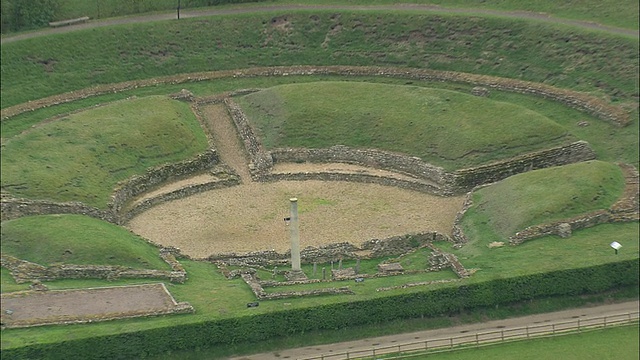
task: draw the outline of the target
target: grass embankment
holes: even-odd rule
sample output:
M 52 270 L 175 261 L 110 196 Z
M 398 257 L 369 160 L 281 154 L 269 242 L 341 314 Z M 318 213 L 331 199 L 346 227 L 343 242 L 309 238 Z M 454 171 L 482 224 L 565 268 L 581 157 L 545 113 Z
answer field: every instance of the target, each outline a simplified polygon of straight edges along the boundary
M 320 76 L 310 76 L 264 77 L 254 78 L 226 78 L 210 81 L 186 84 L 168 85 L 140 88 L 114 94 L 107 94 L 40 109 L 15 116 L 0 123 L 3 141 L 37 124 L 50 118 L 89 107 L 135 96 L 163 95 L 177 92 L 186 87 L 197 96 L 206 96 L 242 88 L 265 88 L 288 83 L 308 83 L 320 81 L 363 81 L 384 84 L 406 85 L 406 80 L 380 77 L 354 77 Z M 553 101 L 531 96 L 493 90 L 488 98 L 521 106 L 545 116 L 563 127 L 578 138 L 589 142 L 600 160 L 635 164 L 639 162 L 638 129 L 637 120 L 623 128 L 615 127 L 608 123 Z M 411 85 L 469 93 L 472 86 L 462 84 L 434 83 L 422 81 L 413 81 Z M 580 121 L 587 121 L 589 126 L 582 127 L 577 125 Z
M 149 269 L 171 270 L 167 263 L 161 260 L 158 253 L 158 248 L 148 243 L 138 236 L 119 226 L 81 215 L 44 215 L 42 216 L 31 216 L 3 222 L 1 227 L 2 245 L 2 253 L 45 266 L 56 264 L 101 265 L 123 266 L 132 268 Z
M 45 124 L 23 134 L 12 138 L 2 146 L 2 188 L 17 197 L 58 201 L 80 201 L 91 206 L 105 208 L 111 193 L 117 183 L 154 166 L 186 159 L 205 150 L 208 145 L 204 133 L 195 117 L 186 104 L 163 97 L 147 97 L 116 102 L 105 106 L 69 115 L 64 118 Z
M 267 149 L 284 147 L 305 148 L 325 148 L 339 144 L 357 148 L 374 148 L 416 156 L 430 163 L 450 169 L 468 167 L 566 143 L 576 139 L 568 135 L 565 129 L 536 112 L 507 103 L 498 102 L 457 92 L 411 86 L 400 86 L 345 82 L 318 82 L 311 84 L 296 84 L 276 86 L 238 99 L 254 125 Z
M 638 2 L 632 0 L 616 1 L 583 0 L 578 2 L 550 2 L 546 0 L 535 0 L 524 3 L 517 0 L 487 0 L 470 4 L 468 0 L 403 0 L 402 3 L 419 4 L 433 4 L 441 6 L 454 8 L 511 11 L 529 11 L 537 13 L 543 13 L 562 18 L 591 21 L 612 26 L 634 29 L 638 29 Z M 118 0 L 87 1 L 83 0 L 68 0 L 61 3 L 54 20 L 62 20 L 88 16 L 93 19 L 135 14 L 153 11 L 176 11 L 176 0 L 152 0 L 122 3 Z M 396 0 L 323 0 L 322 5 L 378 5 L 397 4 Z M 290 4 L 306 4 L 315 5 L 319 1 L 307 0 L 272 0 L 256 2 L 240 5 L 245 8 L 283 5 Z M 191 1 L 180 4 L 183 9 L 199 5 L 198 2 Z M 240 7 L 238 4 L 228 6 L 218 6 L 213 9 L 225 9 L 231 7 Z M 204 0 L 199 2 L 207 4 Z
M 509 237 L 529 226 L 557 221 L 593 211 L 608 208 L 619 198 L 624 188 L 624 179 L 620 168 L 616 165 L 599 161 L 591 161 L 563 166 L 538 170 L 513 176 L 495 184 L 476 191 L 473 198 L 474 204 L 467 212 L 462 222 L 470 238 L 491 241 L 504 241 Z
M 638 72 L 637 55 L 640 45 L 633 39 L 529 21 L 488 17 L 470 17 L 459 15 L 408 14 L 404 12 L 385 13 L 348 11 L 290 11 L 285 14 L 279 13 L 241 14 L 218 17 L 184 19 L 179 21 L 123 25 L 85 30 L 4 44 L 1 50 L 1 64 L 3 69 L 1 107 L 5 108 L 30 100 L 101 84 L 190 72 L 279 65 L 371 65 L 400 66 L 459 71 L 522 79 L 615 97 L 619 102 L 635 101 L 633 97 L 637 90 L 634 74 Z
M 436 354 L 429 354 L 410 356 L 414 359 L 457 360 L 511 359 L 531 360 L 550 359 L 583 360 L 587 359 L 608 360 L 634 360 L 638 358 L 639 350 L 638 340 L 639 332 L 638 325 L 608 328 L 590 331 L 584 333 L 514 342 L 473 349 L 468 349 Z

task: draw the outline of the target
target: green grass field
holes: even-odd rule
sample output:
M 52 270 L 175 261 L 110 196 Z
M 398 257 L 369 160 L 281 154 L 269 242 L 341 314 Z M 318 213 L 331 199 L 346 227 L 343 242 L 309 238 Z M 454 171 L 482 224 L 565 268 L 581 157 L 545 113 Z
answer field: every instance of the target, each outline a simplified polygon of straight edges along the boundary
M 429 163 L 444 167 L 450 170 L 511 157 L 524 152 L 537 150 L 567 143 L 575 139 L 562 127 L 541 115 L 530 110 L 507 103 L 497 102 L 457 92 L 409 86 L 401 86 L 346 82 L 319 82 L 311 84 L 282 85 L 244 96 L 238 101 L 244 108 L 267 149 L 283 147 L 306 148 L 325 148 L 338 144 L 359 148 L 375 148 L 419 157 Z
M 158 248 L 150 244 L 138 236 L 131 233 L 122 227 L 82 215 L 45 215 L 24 217 L 2 223 L 1 233 L 2 239 L 2 253 L 9 255 L 45 266 L 56 264 L 99 265 L 108 265 L 150 269 L 171 270 L 168 264 L 160 259 Z
M 205 137 L 186 104 L 166 99 L 166 95 L 187 88 L 200 96 L 253 86 L 267 89 L 246 98 L 266 108 L 261 121 L 279 122 L 281 133 L 264 128 L 262 135 L 276 146 L 314 146 L 310 143 L 285 143 L 296 138 L 314 137 L 318 146 L 346 142 L 360 147 L 375 143 L 377 147 L 433 158 L 460 159 L 479 149 L 487 154 L 483 161 L 505 155 L 500 147 L 547 145 L 570 138 L 589 140 L 601 161 L 534 172 L 510 179 L 478 193 L 482 211 L 470 210 L 467 231 L 472 241 L 459 250 L 446 243 L 436 245 L 453 254 L 475 275 L 461 282 L 437 285 L 433 288 L 639 258 L 639 223 L 609 224 L 574 232 L 571 238 L 544 237 L 513 247 L 488 248 L 489 242 L 503 240 L 522 227 L 609 206 L 621 191 L 621 175 L 612 162 L 623 161 L 638 165 L 638 120 L 621 129 L 552 101 L 493 90 L 488 104 L 468 95 L 469 85 L 373 78 L 305 77 L 235 79 L 142 88 L 116 94 L 107 94 L 22 114 L 2 122 L 2 190 L 18 196 L 59 201 L 80 201 L 103 209 L 116 183 L 158 164 L 182 160 L 207 148 Z M 271 25 L 278 12 L 226 16 L 108 27 L 3 44 L 1 51 L 0 106 L 4 108 L 31 100 L 99 84 L 198 71 L 272 65 L 307 64 L 381 65 L 463 71 L 529 80 L 588 92 L 626 107 L 637 118 L 638 40 L 560 25 L 495 17 L 379 11 L 325 11 L 288 11 L 283 26 Z M 152 247 L 118 227 L 81 216 L 27 217 L 2 223 L 2 251 L 39 263 L 112 264 L 142 268 L 167 268 Z M 74 326 L 3 330 L 2 349 L 38 343 L 48 343 L 248 315 L 245 305 L 256 298 L 241 279 L 226 280 L 213 264 L 182 260 L 190 278 L 185 284 L 166 284 L 177 301 L 189 301 L 196 309 L 196 314 L 120 321 Z M 569 18 L 591 20 L 637 30 L 637 3 L 586 0 L 564 4 L 538 0 L 528 3 L 489 0 L 473 6 L 486 9 L 542 11 Z M 357 301 L 424 289 L 416 288 L 377 292 L 376 288 L 415 281 L 453 279 L 453 272 L 445 272 L 368 280 L 352 288 L 355 294 L 345 301 Z M 254 314 L 342 302 L 345 298 L 325 296 L 313 298 L 263 302 Z M 140 283 L 144 280 L 62 280 L 45 283 L 51 289 L 79 288 Z M 483 123 L 494 125 L 490 118 L 499 116 L 509 134 L 478 126 L 465 112 L 481 109 L 490 114 Z M 463 129 L 464 143 L 448 147 L 409 149 L 412 144 L 452 140 L 451 128 Z M 2 292 L 26 290 L 28 285 L 17 285 L 4 267 L 0 274 Z M 418 269 L 428 254 L 420 253 L 403 259 L 403 266 Z M 296 341 L 327 341 L 349 337 L 338 331 Z M 441 120 L 450 131 L 413 119 L 415 113 Z M 454 7 L 469 5 L 459 0 L 433 2 Z M 614 240 L 624 245 L 616 256 L 608 244 Z M 363 271 L 372 271 L 376 263 L 362 263 Z M 360 124 L 350 138 L 339 138 Z M 305 290 L 318 285 L 281 288 Z M 446 98 L 460 106 L 446 107 Z M 438 320 L 440 326 L 450 324 L 450 319 Z M 588 127 L 576 126 L 579 121 L 589 121 Z M 290 132 L 306 125 L 304 133 Z M 393 108 L 394 102 L 413 100 Z M 373 122 L 383 130 L 368 129 Z M 258 351 L 252 343 L 245 352 Z M 301 120 L 313 118 L 312 127 Z M 284 4 L 292 1 L 273 1 L 268 4 Z M 337 108 L 341 118 L 330 115 Z M 280 116 L 269 119 L 269 112 Z
M 637 73 L 638 42 L 634 39 L 522 20 L 444 14 L 440 15 L 386 11 L 383 18 L 372 12 L 296 11 L 287 12 L 285 28 L 271 24 L 279 13 L 242 14 L 219 17 L 185 19 L 178 22 L 163 22 L 123 25 L 68 33 L 4 44 L 1 50 L 3 75 L 1 80 L 1 108 L 44 97 L 94 85 L 149 78 L 178 73 L 278 65 L 378 65 L 425 68 L 468 72 L 530 80 L 611 97 L 621 103 L 633 102 L 637 86 L 630 73 Z M 77 53 L 76 44 L 83 44 L 82 54 Z
M 552 360 L 556 359 L 579 360 L 636 360 L 640 353 L 638 344 L 639 329 L 637 325 L 597 330 L 579 334 L 575 334 L 495 345 L 474 349 L 461 350 L 437 354 L 419 355 L 410 357 L 414 359 L 457 360 L 512 359 L 535 360 Z
M 164 97 L 147 97 L 116 102 L 97 108 L 76 113 L 38 127 L 21 135 L 13 137 L 2 146 L 2 188 L 18 197 L 59 201 L 80 201 L 88 205 L 105 208 L 112 192 L 117 183 L 156 165 L 183 160 L 206 150 L 208 145 L 204 132 L 186 104 Z
M 529 226 L 557 221 L 593 211 L 608 208 L 620 197 L 624 188 L 624 180 L 620 168 L 614 164 L 597 161 L 591 161 L 539 170 L 516 175 L 495 184 L 476 191 L 473 198 L 474 204 L 463 219 L 463 226 L 471 232 L 476 232 L 478 238 L 493 238 L 497 241 L 504 241 L 509 237 Z
M 525 3 L 515 0 L 491 0 L 471 3 L 464 0 L 405 0 L 401 3 L 416 4 L 432 4 L 444 7 L 472 9 L 488 9 L 504 11 L 523 11 L 540 12 L 562 18 L 590 21 L 613 26 L 634 29 L 638 29 L 638 3 L 631 0 L 611 1 L 584 0 L 568 2 L 551 2 L 544 0 L 529 1 Z M 129 2 L 123 3 L 117 0 L 98 0 L 94 1 L 78 0 L 67 0 L 62 2 L 59 10 L 55 15 L 54 20 L 62 20 L 88 16 L 92 19 L 143 13 L 153 11 L 175 11 L 177 4 L 175 0 L 152 0 Z M 318 1 L 302 0 L 271 0 L 269 1 L 256 1 L 247 4 L 230 6 L 219 6 L 215 8 L 223 9 L 234 7 L 256 7 L 289 4 L 316 4 Z M 348 5 L 377 5 L 396 4 L 396 0 L 349 0 Z M 182 1 L 181 8 L 187 9 L 207 3 L 204 1 Z M 324 0 L 321 4 L 330 5 L 345 5 L 345 0 Z

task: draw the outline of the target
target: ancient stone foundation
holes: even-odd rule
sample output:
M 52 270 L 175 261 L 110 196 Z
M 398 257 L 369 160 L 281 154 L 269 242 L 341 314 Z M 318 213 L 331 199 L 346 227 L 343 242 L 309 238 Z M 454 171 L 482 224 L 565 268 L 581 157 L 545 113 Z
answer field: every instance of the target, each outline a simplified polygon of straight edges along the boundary
M 170 265 L 172 269 L 171 271 L 166 271 L 150 269 L 136 269 L 119 266 L 93 265 L 78 265 L 68 264 L 52 265 L 47 267 L 4 254 L 0 256 L 0 265 L 9 270 L 17 283 L 49 281 L 64 279 L 86 279 L 88 278 L 114 280 L 122 278 L 134 278 L 157 279 L 167 280 L 173 283 L 184 283 L 187 278 L 187 273 L 180 263 L 177 261 L 172 253 L 165 251 L 161 251 L 160 255 L 162 259 Z

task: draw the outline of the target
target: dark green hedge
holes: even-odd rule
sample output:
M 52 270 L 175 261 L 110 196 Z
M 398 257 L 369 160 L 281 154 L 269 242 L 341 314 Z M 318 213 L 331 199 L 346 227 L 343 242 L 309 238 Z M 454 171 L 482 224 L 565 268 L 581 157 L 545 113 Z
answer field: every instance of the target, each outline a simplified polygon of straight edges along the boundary
M 346 328 L 350 326 L 383 323 L 391 320 L 442 315 L 475 308 L 561 295 L 574 295 L 598 293 L 617 288 L 639 285 L 639 260 L 635 259 L 585 268 L 573 269 L 515 277 L 498 279 L 480 283 L 379 298 L 366 301 L 348 302 L 317 307 L 200 323 L 115 335 L 90 338 L 52 344 L 41 344 L 1 351 L 2 359 L 118 359 L 139 358 L 170 351 L 210 347 L 217 344 L 231 344 L 243 342 L 254 342 L 284 335 L 299 334 L 314 330 Z

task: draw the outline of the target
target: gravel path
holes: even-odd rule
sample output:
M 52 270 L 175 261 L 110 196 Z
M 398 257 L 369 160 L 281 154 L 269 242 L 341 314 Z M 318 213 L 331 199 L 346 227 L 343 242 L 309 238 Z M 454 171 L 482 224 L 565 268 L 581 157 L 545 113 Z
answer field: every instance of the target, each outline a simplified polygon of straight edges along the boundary
M 253 360 L 302 359 L 322 356 L 326 359 L 336 360 L 347 359 L 346 355 L 336 355 L 348 352 L 354 354 L 358 351 L 369 351 L 374 347 L 379 348 L 436 339 L 447 338 L 499 330 L 505 330 L 529 326 L 534 326 L 542 324 L 550 325 L 579 319 L 584 320 L 589 318 L 619 315 L 638 311 L 640 305 L 638 301 L 627 302 L 578 308 L 569 310 L 527 316 L 445 328 L 371 338 L 354 341 L 282 350 L 268 353 L 257 354 L 233 358 L 233 360 Z M 616 345 L 612 344 L 612 351 Z

